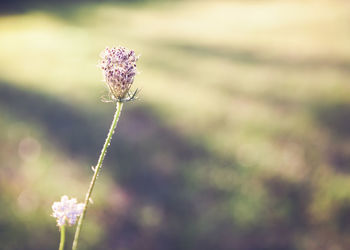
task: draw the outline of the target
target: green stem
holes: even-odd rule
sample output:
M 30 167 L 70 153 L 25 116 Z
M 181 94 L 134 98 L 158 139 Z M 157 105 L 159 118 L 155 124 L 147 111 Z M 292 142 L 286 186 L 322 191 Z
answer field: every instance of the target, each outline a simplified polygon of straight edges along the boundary
M 64 225 L 60 227 L 61 235 L 60 241 L 59 250 L 64 250 L 65 238 L 65 227 Z
M 84 205 L 84 209 L 81 216 L 80 216 L 76 230 L 72 247 L 72 250 L 76 250 L 81 229 L 82 225 L 91 196 L 93 189 L 104 159 L 107 151 L 107 149 L 110 144 L 112 137 L 113 134 L 118 122 L 122 108 L 123 104 L 122 102 L 117 102 L 116 112 L 115 112 L 112 124 L 109 131 L 100 155 L 96 166 L 94 170 L 94 174 L 91 181 L 89 188 L 86 195 Z

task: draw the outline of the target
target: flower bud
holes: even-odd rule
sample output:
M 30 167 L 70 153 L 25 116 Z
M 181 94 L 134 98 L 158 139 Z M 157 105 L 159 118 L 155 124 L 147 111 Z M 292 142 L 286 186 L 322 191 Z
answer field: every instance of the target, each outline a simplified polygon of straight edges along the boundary
M 124 98 L 127 94 L 134 80 L 134 78 L 137 72 L 136 67 L 136 63 L 139 57 L 135 53 L 134 51 L 120 46 L 121 47 L 115 48 L 106 48 L 100 55 L 102 59 L 99 64 L 103 72 L 104 79 L 112 95 L 115 99 L 120 100 Z

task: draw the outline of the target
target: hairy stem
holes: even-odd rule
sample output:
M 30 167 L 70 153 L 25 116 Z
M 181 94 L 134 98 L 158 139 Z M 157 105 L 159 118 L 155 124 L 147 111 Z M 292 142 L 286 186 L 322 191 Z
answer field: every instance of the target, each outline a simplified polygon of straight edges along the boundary
M 64 250 L 65 238 L 65 227 L 64 225 L 60 227 L 61 234 L 60 241 L 59 250 Z
M 80 233 L 84 219 L 91 195 L 97 179 L 100 170 L 107 151 L 107 149 L 110 144 L 112 137 L 113 134 L 118 122 L 121 112 L 123 104 L 122 102 L 117 102 L 117 105 L 113 120 L 106 139 L 102 149 L 96 166 L 94 170 L 94 174 L 90 183 L 89 189 L 88 190 L 86 194 L 84 205 L 84 209 L 81 216 L 80 216 L 76 230 L 73 243 L 72 250 L 76 250 Z

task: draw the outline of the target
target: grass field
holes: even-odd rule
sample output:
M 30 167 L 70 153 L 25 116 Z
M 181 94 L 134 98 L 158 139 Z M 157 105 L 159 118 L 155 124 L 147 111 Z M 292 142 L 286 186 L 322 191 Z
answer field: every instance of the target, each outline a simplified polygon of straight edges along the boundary
M 134 49 L 141 55 L 135 87 L 141 88 L 140 100 L 125 106 L 94 195 L 94 204 L 88 212 L 88 222 L 82 233 L 82 249 L 163 249 L 303 249 L 307 250 L 330 249 L 347 249 L 350 242 L 350 3 L 346 1 L 289 1 L 262 0 L 258 1 L 188 1 L 132 3 L 82 3 L 61 7 L 33 8 L 0 16 L 0 229 L 0 244 L 2 249 L 56 249 L 59 237 L 54 220 L 50 216 L 52 203 L 65 193 L 82 200 L 112 117 L 114 105 L 99 101 L 107 92 L 97 65 L 99 53 L 107 46 L 122 45 Z M 73 229 L 69 229 L 68 240 L 72 238 Z

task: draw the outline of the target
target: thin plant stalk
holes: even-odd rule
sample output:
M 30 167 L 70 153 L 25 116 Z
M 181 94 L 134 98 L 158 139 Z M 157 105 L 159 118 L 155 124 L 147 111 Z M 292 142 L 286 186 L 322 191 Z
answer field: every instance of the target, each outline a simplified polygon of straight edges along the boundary
M 64 225 L 60 227 L 61 234 L 60 241 L 59 250 L 64 250 L 65 240 L 65 227 Z
M 116 109 L 113 120 L 106 139 L 102 149 L 96 167 L 92 170 L 94 170 L 94 174 L 90 183 L 90 185 L 85 197 L 84 208 L 82 213 L 79 219 L 75 234 L 73 243 L 72 248 L 72 250 L 76 250 L 80 233 L 84 219 L 87 209 L 91 196 L 94 187 L 100 170 L 107 151 L 108 146 L 109 146 L 120 116 L 123 104 L 123 103 L 118 101 L 117 104 Z

